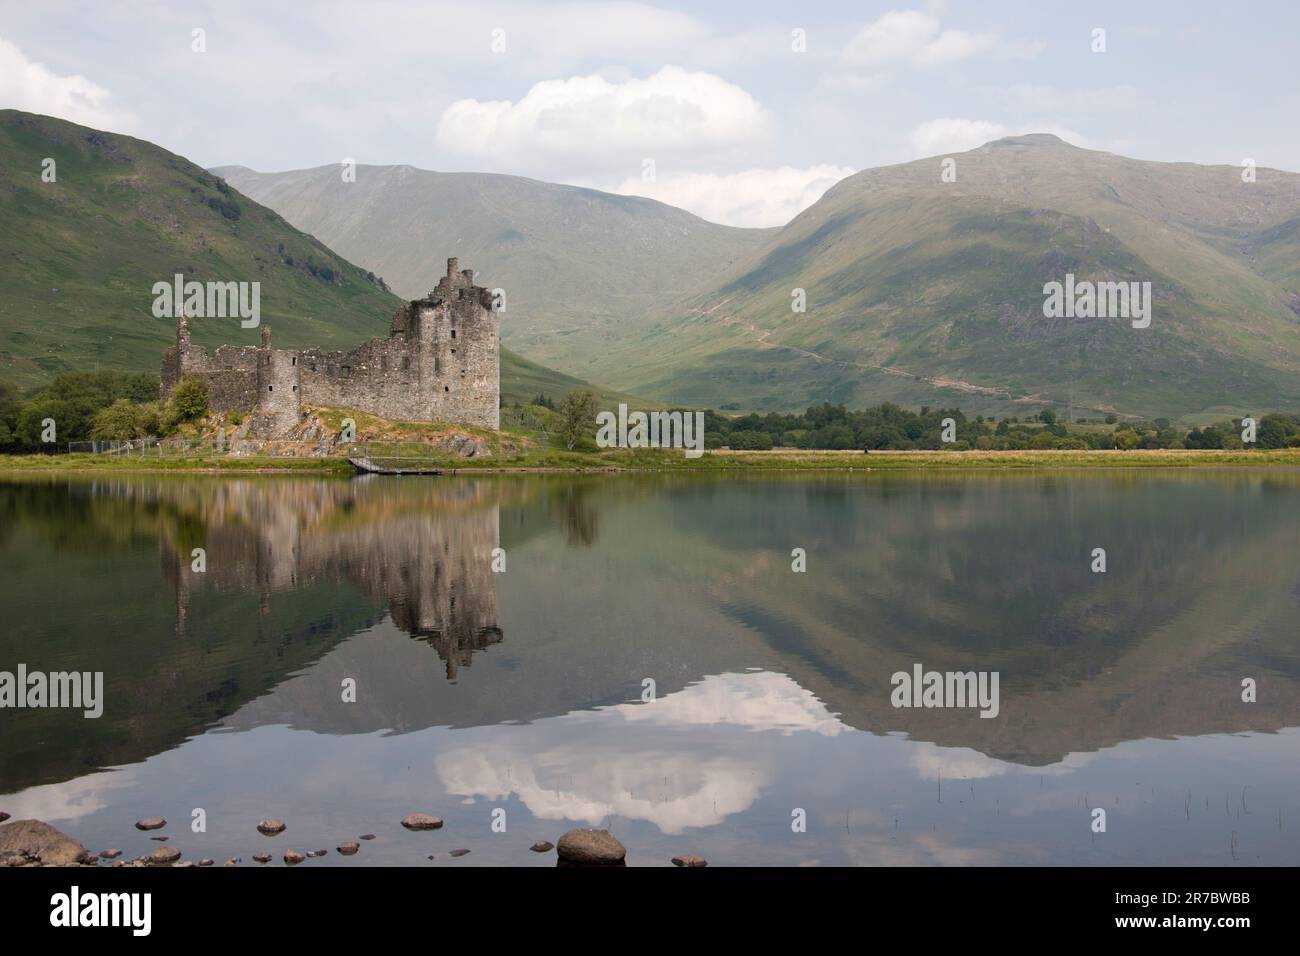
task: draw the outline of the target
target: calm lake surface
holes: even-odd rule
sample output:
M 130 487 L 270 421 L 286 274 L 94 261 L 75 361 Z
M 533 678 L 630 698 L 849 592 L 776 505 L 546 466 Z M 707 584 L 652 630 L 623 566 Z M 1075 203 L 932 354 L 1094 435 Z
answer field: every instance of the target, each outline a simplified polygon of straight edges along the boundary
M 132 823 L 156 815 L 186 859 L 243 857 L 260 850 L 332 850 L 305 865 L 555 865 L 528 845 L 578 826 L 607 826 L 627 846 L 629 865 L 668 865 L 673 854 L 698 853 L 712 865 L 1043 864 L 1300 864 L 1300 474 L 1293 470 L 1141 471 L 1042 474 L 372 478 L 136 476 L 0 479 L 0 670 L 103 671 L 105 710 L 97 720 L 73 710 L 0 709 L 0 810 L 53 823 L 95 851 L 118 846 L 130 857 L 159 847 Z M 973 708 L 894 708 L 892 674 L 924 670 L 999 672 L 1000 714 L 986 720 Z M 444 817 L 442 831 L 409 834 L 398 821 L 415 810 Z M 262 817 L 284 818 L 288 831 L 268 840 L 253 829 Z M 358 857 L 340 858 L 333 847 L 371 832 Z M 206 833 L 190 832 L 195 807 L 206 811 Z M 791 571 L 793 548 L 806 551 L 807 572 Z M 1093 548 L 1105 548 L 1107 572 L 1093 573 Z M 1242 702 L 1242 679 L 1255 680 L 1257 701 Z M 205 549 L 206 571 L 191 570 L 194 548 Z M 1094 809 L 1106 810 L 1106 832 L 1093 832 Z M 495 548 L 504 549 L 505 573 L 492 571 Z M 806 814 L 806 832 L 791 831 L 796 809 Z

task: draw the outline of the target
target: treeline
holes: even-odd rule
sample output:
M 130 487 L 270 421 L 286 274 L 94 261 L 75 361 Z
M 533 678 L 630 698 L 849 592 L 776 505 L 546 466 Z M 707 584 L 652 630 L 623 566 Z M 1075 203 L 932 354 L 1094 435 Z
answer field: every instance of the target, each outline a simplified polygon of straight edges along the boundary
M 1241 418 L 1189 431 L 1175 426 L 1162 417 L 1149 422 L 1121 423 L 1112 415 L 1103 420 L 1081 420 L 1065 425 L 1050 408 L 1032 417 L 968 417 L 959 410 L 923 407 L 918 413 L 890 403 L 852 412 L 842 405 L 824 403 L 799 414 L 753 414 L 732 418 L 705 411 L 705 447 L 760 451 L 777 447 L 817 450 L 968 450 L 1171 449 L 1184 448 L 1243 449 Z M 1300 447 L 1300 414 L 1272 413 L 1257 419 L 1255 448 Z M 944 419 L 954 420 L 953 442 L 944 442 Z
M 171 435 L 183 423 L 204 415 L 207 409 L 206 387 L 196 379 L 184 379 L 166 402 L 159 400 L 159 378 L 145 373 L 98 371 L 66 373 L 24 397 L 11 385 L 0 382 L 0 452 L 15 453 L 67 448 L 67 442 L 93 440 L 124 440 Z M 54 442 L 44 440 L 50 432 L 49 422 L 53 422 Z
M 958 409 L 924 407 L 918 412 L 888 403 L 857 411 L 825 402 L 797 414 L 770 413 L 728 417 L 711 410 L 704 411 L 706 449 L 766 450 L 779 447 L 812 450 L 943 450 L 1223 449 L 1300 447 L 1300 413 L 1269 413 L 1257 418 L 1253 446 L 1242 440 L 1243 422 L 1239 418 L 1189 430 L 1177 427 L 1165 418 L 1139 422 L 1118 422 L 1115 415 L 1065 424 L 1048 408 L 1031 417 L 967 417 Z M 207 414 L 207 391 L 199 379 L 184 378 L 166 402 L 159 400 L 159 378 L 145 373 L 100 371 L 66 373 L 23 397 L 13 386 L 0 382 L 0 452 L 17 453 L 66 449 L 68 441 L 123 440 L 173 435 L 183 424 Z M 574 392 L 559 402 L 539 394 L 528 407 L 510 406 L 517 426 L 538 427 L 539 421 L 553 431 L 564 419 L 579 416 L 570 407 Z M 594 414 L 584 403 L 580 415 L 595 436 Z M 952 419 L 952 442 L 944 442 L 945 420 Z M 55 440 L 46 442 L 49 421 L 54 422 Z

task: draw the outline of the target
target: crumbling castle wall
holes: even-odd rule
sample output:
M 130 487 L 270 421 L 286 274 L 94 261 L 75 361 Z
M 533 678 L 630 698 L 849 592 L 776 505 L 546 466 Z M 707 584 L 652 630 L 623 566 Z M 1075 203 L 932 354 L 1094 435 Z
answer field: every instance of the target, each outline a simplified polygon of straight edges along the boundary
M 207 385 L 210 407 L 215 411 L 257 410 L 272 417 L 276 429 L 288 429 L 299 422 L 302 404 L 360 410 L 389 420 L 436 421 L 499 428 L 499 326 L 490 291 L 474 284 L 472 270 L 459 271 L 455 258 L 448 260 L 447 273 L 426 298 L 406 304 L 393 317 L 387 339 L 374 338 L 348 351 L 272 349 L 269 327 L 263 327 L 261 346 L 221 346 L 213 352 L 190 345 L 188 319 L 178 318 L 177 344 L 163 352 L 161 393 L 165 399 L 185 375 L 197 377 Z

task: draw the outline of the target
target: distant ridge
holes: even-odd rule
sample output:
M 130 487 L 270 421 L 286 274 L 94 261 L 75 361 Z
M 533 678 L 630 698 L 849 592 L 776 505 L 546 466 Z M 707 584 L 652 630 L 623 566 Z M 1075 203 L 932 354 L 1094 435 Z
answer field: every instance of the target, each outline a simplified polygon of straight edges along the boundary
M 158 372 L 162 349 L 174 341 L 174 323 L 152 317 L 152 285 L 177 273 L 201 280 L 260 282 L 262 324 L 272 326 L 278 346 L 347 348 L 376 335 L 383 337 L 402 298 L 381 286 L 381 277 L 368 273 L 202 168 L 147 141 L 91 129 L 48 116 L 0 109 L 0 262 L 0 379 L 28 388 L 63 372 L 100 368 Z M 570 390 L 592 386 L 502 349 L 502 394 L 507 402 L 526 401 L 542 392 L 556 399 Z M 256 344 L 261 330 L 241 327 L 237 319 L 193 321 L 191 329 L 195 345 Z M 42 182 L 43 160 L 55 159 L 55 182 Z M 620 394 L 596 388 L 610 399 Z
M 339 164 L 286 172 L 261 173 L 239 166 L 217 166 L 212 171 L 353 261 L 382 274 L 396 292 L 405 296 L 422 295 L 440 270 L 439 256 L 457 255 L 506 292 L 507 312 L 501 328 L 504 341 L 568 372 L 582 374 L 596 351 L 629 334 L 649 313 L 735 264 L 775 233 L 773 229 L 745 229 L 718 225 L 654 200 L 500 174 L 428 171 L 409 166 L 356 166 L 355 182 L 344 182 Z

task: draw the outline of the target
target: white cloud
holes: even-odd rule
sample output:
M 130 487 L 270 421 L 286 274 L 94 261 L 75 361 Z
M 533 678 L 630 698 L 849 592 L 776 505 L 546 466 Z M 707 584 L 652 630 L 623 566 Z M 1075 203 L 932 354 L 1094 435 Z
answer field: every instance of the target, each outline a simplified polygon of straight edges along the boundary
M 973 33 L 957 30 L 941 30 L 938 18 L 918 11 L 891 11 L 857 32 L 849 41 L 843 53 L 845 62 L 855 67 L 875 68 L 892 65 L 935 66 L 993 50 L 998 44 L 998 34 L 994 32 Z
M 509 728 L 498 728 L 490 740 L 474 735 L 441 748 L 433 764 L 448 794 L 498 801 L 515 795 L 537 819 L 580 820 L 596 826 L 611 816 L 648 821 L 668 834 L 717 825 L 752 806 L 773 776 L 773 744 L 762 735 L 804 741 L 811 734 L 832 738 L 850 730 L 813 695 L 783 674 L 756 673 L 714 675 L 649 704 L 621 704 Z
M 1007 135 L 1007 128 L 1000 124 L 985 121 L 954 118 L 940 118 L 924 122 L 914 129 L 910 137 L 914 152 L 919 156 L 929 156 L 964 151 L 975 148 L 987 142 Z
M 501 158 L 545 167 L 549 163 L 566 163 L 568 167 L 607 168 L 617 164 L 640 170 L 641 159 L 724 152 L 753 143 L 767 132 L 771 117 L 747 91 L 712 74 L 666 65 L 648 78 L 613 82 L 596 75 L 538 82 L 517 102 L 464 99 L 452 103 L 443 113 L 437 128 L 437 140 L 444 149 L 475 156 Z
M 924 157 L 965 151 L 976 148 L 990 141 L 1010 135 L 1022 135 L 1030 133 L 1050 133 L 1076 146 L 1086 146 L 1086 139 L 1075 131 L 1052 123 L 1022 124 L 1016 130 L 995 122 L 957 118 L 939 118 L 919 124 L 910 135 L 910 140 L 915 156 Z
M 754 169 L 728 174 L 687 173 L 660 175 L 656 182 L 648 183 L 637 177 L 629 177 L 610 191 L 623 194 L 644 196 L 687 210 L 707 220 L 732 226 L 761 227 L 783 225 L 817 201 L 830 186 L 854 172 L 853 168 L 830 165 L 818 165 L 805 168 L 783 167 L 768 169 Z
M 6 107 L 53 116 L 96 128 L 120 131 L 135 128 L 134 115 L 110 105 L 110 91 L 80 75 L 60 76 L 41 64 L 29 60 L 16 45 L 0 37 L 0 103 Z

